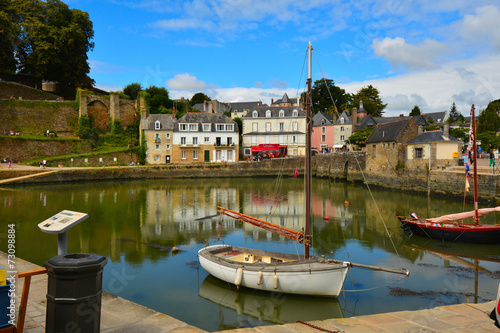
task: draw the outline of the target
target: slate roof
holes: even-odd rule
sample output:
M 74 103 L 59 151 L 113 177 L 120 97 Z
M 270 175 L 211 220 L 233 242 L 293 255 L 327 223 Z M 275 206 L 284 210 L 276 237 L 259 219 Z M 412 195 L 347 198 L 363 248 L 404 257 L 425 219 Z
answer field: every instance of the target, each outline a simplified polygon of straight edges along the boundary
M 404 120 L 412 118 L 412 117 L 406 116 L 408 117 L 395 116 L 397 117 L 374 117 L 370 115 L 366 115 L 368 116 L 363 117 L 360 123 L 356 125 L 356 129 L 363 129 L 370 126 L 376 126 L 377 124 L 381 124 L 391 122 L 402 120 Z M 421 125 L 425 127 L 430 125 L 429 124 L 426 119 L 424 115 L 414 116 L 413 119 L 416 121 L 417 125 Z
M 149 114 L 146 119 L 142 119 L 141 122 L 141 126 L 143 130 L 155 130 L 155 125 L 156 121 L 160 121 L 160 130 L 167 131 L 172 131 L 174 128 L 174 116 L 171 114 Z
M 199 112 L 204 112 L 204 103 L 198 103 L 194 105 L 193 104 L 192 108 L 201 111 Z
M 425 117 L 427 119 L 432 118 L 435 124 L 436 123 L 443 123 L 446 118 L 448 118 L 448 111 L 441 111 L 443 112 L 425 113 L 420 114 Z
M 277 105 L 281 104 L 289 103 L 293 105 L 298 101 L 295 99 L 291 100 L 288 96 L 286 92 L 285 92 L 282 98 L 274 101 L 272 104 L 272 106 L 279 106 Z
M 344 122 L 343 125 L 352 125 L 352 121 L 350 117 L 349 117 L 345 111 L 342 112 L 342 113 L 335 123 L 336 124 L 342 124 L 341 122 L 341 118 L 344 118 Z
M 412 118 L 405 119 L 381 124 L 378 124 L 370 135 L 366 140 L 365 143 L 390 142 L 396 141 L 397 138 Z
M 446 139 L 443 135 L 443 131 L 429 131 L 421 134 L 415 138 L 407 142 L 406 144 L 411 144 L 432 143 L 446 142 L 449 143 L 462 143 L 464 142 L 450 135 L 448 139 Z
M 266 118 L 266 111 L 269 110 L 271 111 L 271 118 L 279 118 L 279 111 L 282 110 L 284 111 L 284 117 L 293 117 L 293 111 L 296 110 L 298 111 L 298 117 L 306 117 L 306 112 L 297 106 L 288 106 L 284 107 L 276 106 L 268 107 L 270 106 L 260 106 L 262 107 L 257 107 L 252 110 L 249 110 L 243 118 L 253 118 L 253 111 L 258 111 L 258 118 Z
M 321 111 L 317 113 L 312 117 L 312 125 L 313 127 L 322 126 L 326 126 L 333 125 L 333 115 Z M 321 121 L 324 120 L 325 120 L 325 124 L 323 125 L 321 125 Z
M 259 106 L 267 106 L 267 104 L 263 104 L 262 101 L 250 101 L 248 102 L 230 102 L 231 111 L 240 111 L 240 112 L 246 109 L 247 110 L 251 110 Z
M 212 133 L 216 131 L 214 124 L 234 124 L 234 132 L 238 132 L 238 124 L 230 118 L 223 114 L 219 113 L 203 113 L 191 112 L 186 114 L 176 121 L 176 124 L 187 123 L 193 123 L 204 124 L 208 123 L 212 124 L 211 129 Z M 179 131 L 178 126 L 174 126 L 174 132 Z M 202 126 L 198 126 L 198 131 L 201 132 L 203 131 Z

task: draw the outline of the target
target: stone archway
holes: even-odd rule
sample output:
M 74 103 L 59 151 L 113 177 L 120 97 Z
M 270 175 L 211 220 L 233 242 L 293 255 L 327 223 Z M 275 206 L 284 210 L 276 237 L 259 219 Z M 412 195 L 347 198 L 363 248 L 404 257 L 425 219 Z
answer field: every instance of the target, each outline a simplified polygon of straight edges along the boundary
M 99 100 L 94 100 L 87 105 L 87 114 L 92 121 L 92 127 L 94 127 L 103 130 L 107 129 L 108 127 L 109 111 L 105 104 Z

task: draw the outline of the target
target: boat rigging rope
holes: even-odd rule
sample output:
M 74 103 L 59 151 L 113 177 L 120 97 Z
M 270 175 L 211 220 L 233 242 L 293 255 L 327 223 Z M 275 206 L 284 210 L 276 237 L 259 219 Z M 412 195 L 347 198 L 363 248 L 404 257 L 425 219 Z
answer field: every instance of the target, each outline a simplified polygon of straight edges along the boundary
M 356 154 L 354 154 L 354 157 L 358 166 L 359 170 L 360 170 L 363 177 L 364 182 L 369 192 L 373 202 L 375 206 L 380 219 L 382 222 L 385 230 L 397 255 L 402 267 L 406 270 L 404 267 L 401 257 L 388 230 L 387 226 L 384 219 L 383 218 L 379 208 L 376 202 L 370 187 L 364 173 L 362 171 L 361 167 L 357 158 Z
M 387 283 L 386 284 L 371 288 L 361 289 L 357 289 L 349 290 L 343 289 L 343 292 L 354 292 L 352 293 L 358 292 L 362 292 L 374 290 L 381 288 L 397 283 L 402 280 L 406 278 L 408 276 L 404 276 L 393 282 Z

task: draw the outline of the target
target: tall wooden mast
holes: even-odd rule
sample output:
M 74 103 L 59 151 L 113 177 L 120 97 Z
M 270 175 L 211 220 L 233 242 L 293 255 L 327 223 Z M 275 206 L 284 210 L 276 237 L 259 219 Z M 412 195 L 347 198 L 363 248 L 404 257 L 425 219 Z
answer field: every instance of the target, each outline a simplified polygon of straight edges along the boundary
M 311 111 L 311 102 L 312 104 L 311 95 L 312 71 L 312 62 L 311 58 L 312 50 L 312 45 L 309 41 L 308 48 L 308 71 L 307 88 L 306 109 L 306 163 L 305 167 L 306 171 L 305 175 L 306 175 L 306 213 L 305 230 L 304 232 L 307 238 L 310 234 L 311 206 L 311 184 L 312 180 L 311 167 L 311 134 L 312 130 Z M 310 251 L 309 242 L 306 242 L 305 245 L 304 254 L 306 259 L 309 258 Z
M 474 219 L 476 226 L 479 222 L 478 210 L 477 187 L 477 163 L 478 155 L 477 157 L 476 138 L 476 129 L 475 112 L 474 105 L 472 105 L 471 112 L 472 129 L 473 141 L 473 154 L 470 155 L 473 156 L 473 171 L 474 193 L 474 205 L 475 215 Z

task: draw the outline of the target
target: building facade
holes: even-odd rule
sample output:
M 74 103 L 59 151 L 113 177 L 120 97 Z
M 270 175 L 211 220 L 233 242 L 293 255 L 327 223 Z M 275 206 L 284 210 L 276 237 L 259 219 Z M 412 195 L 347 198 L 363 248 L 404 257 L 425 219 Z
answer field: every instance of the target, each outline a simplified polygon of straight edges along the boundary
M 320 153 L 325 153 L 333 151 L 334 143 L 334 118 L 331 114 L 325 113 L 320 111 L 312 117 L 312 125 L 311 144 L 311 148 L 316 151 Z
M 279 106 L 275 107 L 263 106 L 257 107 L 247 113 L 242 119 L 242 143 L 243 153 L 246 157 L 252 155 L 251 147 L 267 144 L 273 144 L 287 147 L 288 156 L 294 156 L 305 155 L 306 135 L 306 112 L 297 106 Z
M 187 113 L 175 122 L 174 126 L 172 148 L 173 162 L 187 164 L 208 162 L 206 163 L 239 162 L 239 139 L 238 124 L 223 114 L 215 113 Z
M 148 148 L 146 154 L 146 163 L 151 164 L 167 164 L 172 163 L 173 144 L 174 116 L 171 114 L 151 114 L 141 120 L 141 129 L 144 136 L 142 139 L 145 140 Z

